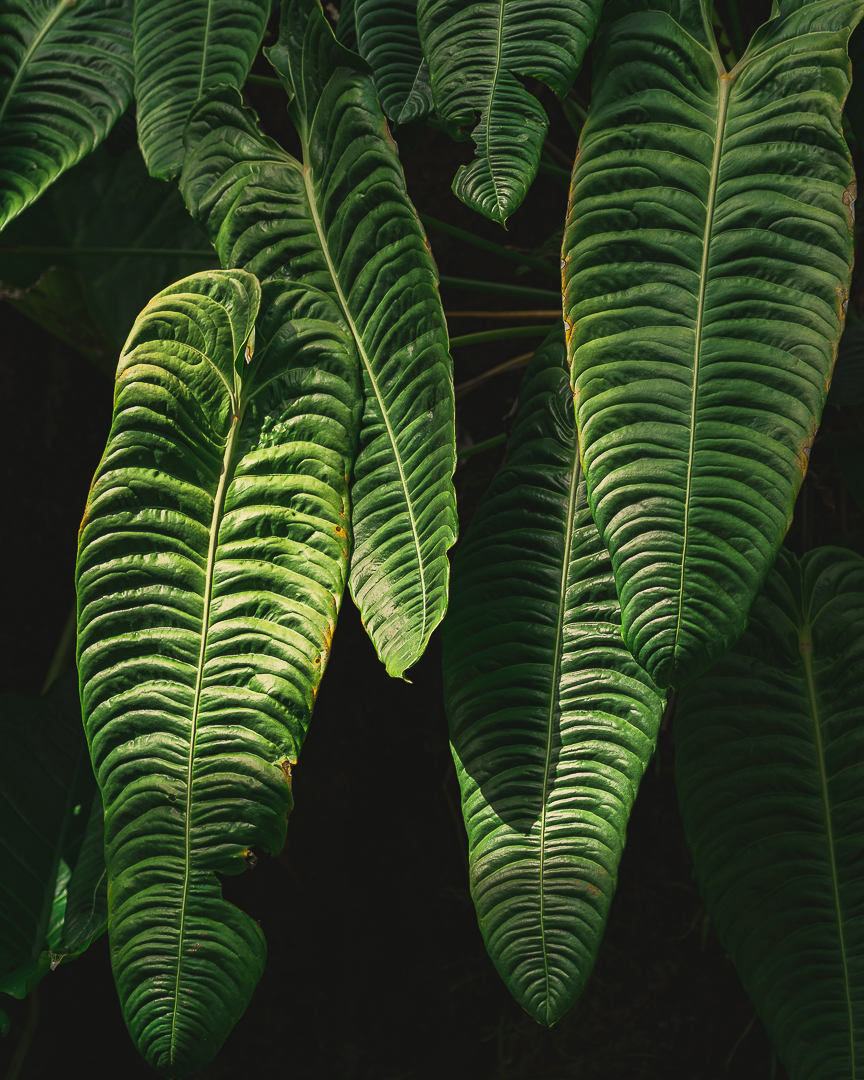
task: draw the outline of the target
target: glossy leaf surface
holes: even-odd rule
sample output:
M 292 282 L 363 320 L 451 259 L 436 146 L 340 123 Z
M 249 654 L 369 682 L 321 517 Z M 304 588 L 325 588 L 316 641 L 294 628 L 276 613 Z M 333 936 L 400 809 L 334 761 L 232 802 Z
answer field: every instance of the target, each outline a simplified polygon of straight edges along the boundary
M 593 36 L 603 0 L 417 0 L 417 16 L 424 53 L 429 65 L 437 116 L 454 135 L 478 121 L 471 135 L 476 145 L 476 160 L 458 170 L 452 189 L 463 202 L 502 225 L 523 200 L 536 173 L 548 123 L 543 107 L 515 76 L 531 76 L 545 83 L 561 98 L 570 88 Z
M 135 89 L 140 147 L 149 170 L 156 178 L 169 179 L 178 176 L 183 164 L 183 129 L 193 104 L 209 89 L 220 84 L 243 86 L 261 42 L 270 12 L 271 0 L 147 0 L 135 0 L 134 23 Z
M 574 1003 L 588 979 L 601 941 L 615 885 L 630 809 L 654 747 L 664 702 L 623 644 L 611 565 L 586 507 L 562 334 L 538 349 L 527 371 L 519 395 L 519 412 L 504 465 L 484 497 L 455 556 L 450 611 L 444 625 L 445 700 L 469 840 L 471 889 L 486 946 L 507 987 L 536 1021 L 551 1026 Z
M 303 743 L 344 589 L 349 551 L 347 485 L 356 439 L 360 397 L 356 368 L 326 300 L 280 282 L 265 288 L 254 356 L 251 338 L 261 290 L 254 276 L 237 270 L 207 272 L 178 282 L 154 298 L 134 325 L 118 367 L 113 425 L 82 522 L 77 570 L 79 605 L 78 663 L 90 753 L 104 800 L 112 962 L 126 1022 L 140 1051 L 163 1076 L 187 1076 L 212 1057 L 247 1004 L 264 964 L 265 940 L 256 922 L 223 899 L 216 873 L 240 873 L 253 845 L 274 853 L 282 848 L 291 800 L 290 769 Z
M 429 72 L 422 53 L 417 24 L 417 0 L 353 0 L 354 47 L 372 68 L 381 108 L 396 126 L 422 119 L 432 111 L 432 96 Z
M 57 177 L 100 144 L 129 104 L 132 94 L 132 0 L 5 0 L 0 15 L 0 229 L 42 194 Z
M 455 497 L 451 478 L 455 463 L 452 363 L 448 354 L 446 327 L 437 291 L 437 272 L 415 212 L 406 193 L 402 172 L 369 76 L 356 70 L 364 61 L 337 44 L 315 0 L 284 4 L 281 40 L 268 54 L 292 96 L 291 114 L 305 147 L 302 165 L 258 131 L 254 113 L 242 107 L 236 91 L 216 91 L 194 111 L 187 133 L 188 156 L 180 187 L 193 216 L 208 232 L 225 267 L 241 266 L 262 278 L 283 278 L 330 296 L 338 323 L 348 335 L 362 375 L 365 403 L 352 488 L 354 546 L 349 584 L 367 630 L 389 673 L 398 677 L 419 658 L 446 608 L 449 567 L 446 553 L 456 534 Z
M 859 2 L 782 0 L 778 16 L 761 28 L 733 72 L 726 73 L 717 54 L 708 1 L 682 0 L 671 5 L 613 5 L 598 40 L 594 64 L 594 93 L 574 172 L 564 248 L 565 315 L 583 463 L 594 520 L 613 558 L 626 642 L 659 685 L 683 686 L 721 656 L 740 635 L 789 524 L 825 399 L 844 317 L 852 255 L 852 168 L 840 124 L 841 106 L 850 81 L 846 41 L 864 6 Z
M 685 830 L 708 913 L 793 1080 L 843 1080 L 860 1075 L 864 1056 L 864 872 L 861 859 L 864 823 L 864 558 L 842 548 L 819 548 L 799 562 L 784 549 L 752 611 L 750 625 L 733 652 L 679 695 L 675 720 L 676 778 Z

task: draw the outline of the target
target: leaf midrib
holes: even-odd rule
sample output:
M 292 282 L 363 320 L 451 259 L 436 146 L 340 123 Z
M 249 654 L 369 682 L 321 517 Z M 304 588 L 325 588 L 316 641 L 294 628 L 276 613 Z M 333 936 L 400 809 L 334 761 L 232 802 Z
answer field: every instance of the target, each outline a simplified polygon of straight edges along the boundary
M 490 136 L 491 117 L 497 84 L 501 68 L 501 59 L 503 46 L 504 26 L 504 8 L 507 0 L 499 0 L 499 16 L 494 73 L 489 92 L 488 101 L 485 112 L 487 116 L 484 154 L 492 182 L 499 213 L 503 215 L 504 209 L 498 189 L 498 183 L 491 159 Z
M 547 1022 L 549 1018 L 551 991 L 545 925 L 545 895 L 544 882 L 545 860 L 545 836 L 548 815 L 547 811 L 554 717 L 559 698 L 560 671 L 563 648 L 563 634 L 568 576 L 578 484 L 581 473 L 577 439 L 571 465 L 571 476 L 566 523 L 566 538 L 560 578 L 558 610 L 554 656 L 550 683 L 549 706 L 547 719 L 546 752 L 541 807 L 539 878 L 540 897 L 539 918 L 543 959 Z
M 3 122 L 8 106 L 14 95 L 32 57 L 51 30 L 64 13 L 76 4 L 79 0 L 59 0 L 59 2 L 48 18 L 27 49 L 9 87 L 6 97 L 0 105 L 0 125 Z
M 422 609 L 421 628 L 419 638 L 421 644 L 425 640 L 427 621 L 427 605 L 425 576 L 422 555 L 414 512 L 401 456 L 387 410 L 370 361 L 360 334 L 355 324 L 344 295 L 322 226 L 312 185 L 312 166 L 304 164 L 302 173 L 311 215 L 336 293 L 341 308 L 370 381 L 393 452 L 393 457 L 397 466 L 411 528 L 419 574 Z M 304 156 L 307 152 L 306 141 L 304 137 Z
M 805 622 L 799 630 L 799 647 L 808 695 L 808 701 L 813 725 L 815 746 L 819 771 L 820 786 L 825 818 L 832 885 L 843 969 L 845 994 L 849 1024 L 851 1080 L 856 1078 L 855 1046 L 854 1033 L 855 1029 L 848 966 L 844 936 L 833 830 L 818 703 L 812 664 L 812 626 Z
M 197 99 L 202 96 L 204 85 L 207 60 L 207 53 L 209 42 L 209 38 L 212 20 L 213 0 L 208 0 L 201 63 L 201 69 Z

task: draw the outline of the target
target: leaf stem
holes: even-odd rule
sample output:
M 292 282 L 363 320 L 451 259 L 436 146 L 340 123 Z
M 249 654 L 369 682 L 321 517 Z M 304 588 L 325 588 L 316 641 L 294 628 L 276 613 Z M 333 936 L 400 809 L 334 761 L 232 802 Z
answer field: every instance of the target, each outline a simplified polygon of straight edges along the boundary
M 24 1063 L 38 1025 L 39 1017 L 39 1008 L 38 987 L 34 987 L 30 994 L 30 1003 L 27 1021 L 25 1027 L 6 1072 L 4 1080 L 16 1080 Z
M 457 459 L 462 460 L 503 444 L 507 441 L 507 436 L 504 432 L 498 435 L 469 447 L 464 450 L 457 452 Z
M 519 369 L 527 365 L 535 352 L 531 351 L 519 355 L 482 373 L 475 377 L 455 386 L 454 392 L 456 401 L 484 383 L 489 379 L 499 374 Z
M 445 310 L 444 314 L 447 319 L 461 317 L 469 317 L 475 319 L 490 319 L 537 318 L 557 318 L 561 313 L 557 310 L 504 310 L 500 311 L 484 310 Z
M 419 217 L 423 224 L 494 254 L 502 258 L 530 267 L 543 273 L 558 278 L 559 270 L 547 262 L 534 256 L 517 252 L 501 245 L 484 239 L 474 234 L 456 227 L 424 213 L 419 213 Z
M 532 337 L 546 337 L 555 325 L 511 327 L 458 336 L 450 339 L 450 349 L 493 341 Z
M 162 248 L 92 248 L 13 244 L 0 244 L 0 254 L 27 255 L 31 254 L 81 256 L 116 257 L 136 256 L 170 258 L 188 258 L 206 260 L 212 262 L 219 261 L 215 251 L 207 252 L 199 250 Z
M 283 85 L 278 78 L 253 74 L 250 73 L 246 79 L 246 84 L 259 85 L 274 88 L 283 89 Z
M 445 275 L 441 275 L 440 284 L 447 288 L 531 299 L 561 305 L 561 295 L 558 291 L 539 289 L 525 286 L 469 279 Z
M 50 664 L 41 692 L 44 697 L 57 678 L 74 659 L 76 641 L 77 619 L 77 607 L 73 606 L 67 618 L 56 650 Z

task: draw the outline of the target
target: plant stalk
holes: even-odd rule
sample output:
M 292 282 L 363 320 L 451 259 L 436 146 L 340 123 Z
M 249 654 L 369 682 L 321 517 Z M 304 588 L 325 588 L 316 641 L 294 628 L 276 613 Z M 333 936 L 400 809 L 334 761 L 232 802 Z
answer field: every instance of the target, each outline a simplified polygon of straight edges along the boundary
M 451 288 L 464 291 L 484 293 L 532 299 L 538 302 L 547 302 L 561 306 L 561 293 L 556 291 L 540 289 L 517 285 L 468 279 L 445 275 L 441 275 L 440 284 L 446 288 Z
M 458 336 L 450 339 L 450 349 L 457 348 L 489 342 L 530 337 L 546 337 L 555 326 L 546 325 L 542 326 L 508 327 L 506 328 Z
M 558 270 L 545 261 L 534 256 L 517 252 L 501 245 L 484 239 L 474 234 L 458 228 L 424 213 L 419 213 L 420 220 L 423 224 L 494 254 L 501 258 L 527 266 L 548 275 L 558 278 L 559 274 Z

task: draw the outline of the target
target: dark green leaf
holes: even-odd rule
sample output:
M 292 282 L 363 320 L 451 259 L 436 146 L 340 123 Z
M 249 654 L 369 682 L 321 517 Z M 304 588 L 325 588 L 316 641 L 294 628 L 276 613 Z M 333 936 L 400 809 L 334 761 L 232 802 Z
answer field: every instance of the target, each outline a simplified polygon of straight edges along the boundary
M 108 917 L 107 892 L 107 873 L 104 854 L 104 831 L 103 810 L 101 796 L 97 789 L 94 793 L 83 842 L 67 886 L 62 938 L 62 952 L 67 953 L 76 953 L 107 929 Z
M 840 407 L 846 407 L 864 404 L 864 323 L 847 323 L 840 341 L 836 361 L 831 379 L 827 403 Z
M 183 129 L 193 104 L 209 89 L 220 84 L 243 86 L 261 42 L 270 12 L 270 0 L 135 0 L 134 28 L 135 84 L 139 138 L 144 159 L 151 174 L 162 180 L 178 176 L 183 163 Z
M 516 76 L 531 76 L 549 85 L 560 98 L 566 94 L 579 70 L 599 17 L 602 0 L 417 0 L 417 16 L 423 48 L 430 69 L 437 116 L 455 136 L 480 119 L 471 135 L 476 145 L 476 160 L 458 170 L 452 189 L 465 203 L 502 225 L 523 200 L 537 171 L 548 122 L 542 107 Z
M 842 549 L 824 548 L 808 553 L 800 563 L 784 550 L 753 609 L 749 628 L 732 653 L 680 694 L 675 720 L 676 776 L 685 830 L 708 913 L 793 1080 L 846 1080 L 859 1074 L 864 1051 L 864 979 L 860 959 L 864 952 L 864 867 L 861 860 L 864 825 L 864 558 Z
M 536 353 L 524 377 L 506 463 L 484 497 L 454 559 L 451 607 L 444 625 L 445 700 L 469 840 L 472 892 L 487 950 L 512 993 L 538 1022 L 551 1025 L 571 1006 L 586 984 L 599 947 L 615 886 L 630 809 L 655 744 L 663 701 L 623 644 L 611 565 L 586 507 L 562 335 L 549 339 Z
M 417 25 L 417 0 L 354 0 L 353 9 L 356 45 L 352 44 L 372 68 L 379 99 L 384 113 L 398 126 L 425 118 L 432 111 L 432 95 L 428 68 L 423 57 Z
M 659 685 L 682 686 L 717 660 L 737 640 L 787 530 L 823 407 L 849 288 L 852 253 L 852 166 L 840 126 L 840 109 L 850 82 L 846 42 L 864 7 L 859 0 L 782 0 L 777 17 L 759 30 L 735 70 L 726 74 L 717 52 L 707 0 L 619 7 L 624 17 L 604 23 L 594 58 L 594 93 L 574 174 L 564 249 L 565 313 L 583 461 L 594 520 L 613 558 L 626 642 Z
M 257 923 L 223 899 L 217 875 L 243 872 L 253 845 L 275 854 L 283 846 L 291 800 L 290 773 L 306 734 L 344 589 L 349 553 L 347 481 L 356 444 L 360 405 L 359 375 L 329 298 L 306 287 L 278 281 L 265 287 L 256 351 L 251 337 L 261 289 L 254 277 L 241 270 L 197 274 L 164 290 L 141 313 L 120 358 L 112 430 L 92 487 L 81 531 L 77 571 L 79 611 L 78 657 L 85 723 L 104 804 L 112 963 L 127 1024 L 142 1054 L 166 1077 L 184 1077 L 211 1059 L 246 1005 L 264 966 L 265 942 Z
M 349 336 L 362 374 L 365 402 L 352 490 L 354 540 L 350 585 L 365 625 L 389 673 L 399 676 L 419 658 L 447 606 L 448 555 L 457 527 L 452 479 L 455 457 L 452 363 L 447 350 L 446 327 L 437 291 L 437 272 L 406 190 L 398 158 L 368 76 L 351 69 L 364 62 L 336 42 L 315 0 L 288 0 L 283 8 L 282 37 L 268 55 L 292 96 L 291 113 L 304 144 L 302 165 L 258 131 L 254 114 L 242 108 L 236 91 L 215 91 L 193 112 L 187 132 L 188 155 L 180 186 L 192 214 L 212 238 L 224 267 L 243 267 L 263 279 L 273 276 L 297 282 L 300 288 L 320 289 L 333 300 L 335 318 Z
M 32 202 L 64 171 L 79 161 L 104 139 L 132 99 L 132 0 L 5 0 L 0 16 L 0 229 Z

